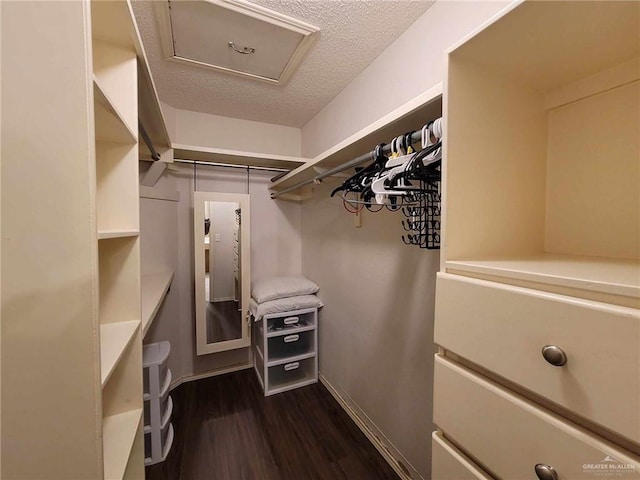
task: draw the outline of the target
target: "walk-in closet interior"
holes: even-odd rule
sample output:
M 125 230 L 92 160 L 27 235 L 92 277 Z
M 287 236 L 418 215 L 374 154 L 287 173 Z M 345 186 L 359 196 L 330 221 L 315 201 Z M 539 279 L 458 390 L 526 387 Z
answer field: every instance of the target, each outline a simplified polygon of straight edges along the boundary
M 176 0 L 85 0 L 50 2 L 1 1 L 1 197 L 0 478 L 10 480 L 203 480 L 401 479 L 406 480 L 571 480 L 640 478 L 640 1 Z

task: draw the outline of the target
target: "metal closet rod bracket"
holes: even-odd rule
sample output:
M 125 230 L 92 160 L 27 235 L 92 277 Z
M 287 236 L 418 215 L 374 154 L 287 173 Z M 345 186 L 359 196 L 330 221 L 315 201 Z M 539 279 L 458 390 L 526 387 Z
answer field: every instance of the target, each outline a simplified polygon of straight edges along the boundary
M 139 121 L 138 123 L 140 136 L 141 136 L 144 142 L 151 153 L 151 157 L 153 161 L 160 161 L 160 155 L 154 147 L 149 136 L 144 128 L 143 124 Z

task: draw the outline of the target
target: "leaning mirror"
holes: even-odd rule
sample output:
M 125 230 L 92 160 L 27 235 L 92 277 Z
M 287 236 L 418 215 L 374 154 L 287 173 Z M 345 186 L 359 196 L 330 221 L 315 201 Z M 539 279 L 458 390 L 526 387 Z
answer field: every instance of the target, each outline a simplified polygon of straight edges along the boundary
M 250 220 L 249 195 L 201 192 L 194 192 L 194 254 L 196 334 L 197 354 L 201 355 L 250 346 L 249 330 L 245 315 L 248 310 L 250 279 Z

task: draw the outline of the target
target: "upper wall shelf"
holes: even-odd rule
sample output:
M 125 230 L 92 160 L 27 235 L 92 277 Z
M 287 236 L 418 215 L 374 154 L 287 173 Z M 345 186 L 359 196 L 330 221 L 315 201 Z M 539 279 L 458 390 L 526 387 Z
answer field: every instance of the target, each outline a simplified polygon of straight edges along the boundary
M 332 168 L 355 158 L 373 149 L 377 144 L 387 143 L 394 137 L 400 134 L 420 128 L 426 123 L 442 115 L 442 96 L 443 88 L 441 82 L 424 92 L 321 154 L 305 163 L 273 183 L 270 188 L 275 191 L 283 190 L 303 181 L 310 180 L 318 174 L 318 170 Z
M 174 275 L 173 271 L 149 275 L 141 276 L 141 296 L 142 306 L 141 310 L 142 324 L 142 332 L 144 337 L 150 327 L 170 287 Z
M 174 154 L 174 158 L 179 159 L 200 161 L 207 162 L 217 162 L 237 165 L 267 167 L 291 169 L 297 168 L 309 161 L 303 158 L 269 154 L 220 149 L 178 144 L 173 144 Z

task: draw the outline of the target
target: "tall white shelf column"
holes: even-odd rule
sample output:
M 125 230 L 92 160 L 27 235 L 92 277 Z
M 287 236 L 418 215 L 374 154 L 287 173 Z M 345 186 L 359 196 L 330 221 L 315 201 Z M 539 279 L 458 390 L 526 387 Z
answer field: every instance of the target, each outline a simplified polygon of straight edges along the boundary
M 158 148 L 165 148 L 169 141 L 128 0 L 68 2 L 13 2 L 1 5 L 2 43 L 13 47 L 2 50 L 2 88 L 3 112 L 2 125 L 2 362 L 2 478 L 27 479 L 144 479 L 143 406 L 138 163 L 138 95 Z
M 95 120 L 96 206 L 99 270 L 99 310 L 102 383 L 102 435 L 105 479 L 144 478 L 142 425 L 142 357 L 140 278 L 140 254 L 139 235 L 137 122 L 138 118 L 137 61 L 135 45 L 129 32 L 116 27 L 126 21 L 129 9 L 127 2 L 91 2 L 93 80 Z M 104 352 L 114 352 L 108 358 Z
M 434 339 L 440 350 L 435 359 L 434 394 L 433 479 L 454 478 L 583 478 L 625 470 L 624 475 L 637 476 L 640 471 L 640 208 L 640 4 L 636 2 L 515 2 L 448 53 L 445 105 L 443 252 L 437 281 Z M 624 384 L 624 394 L 611 394 Z

